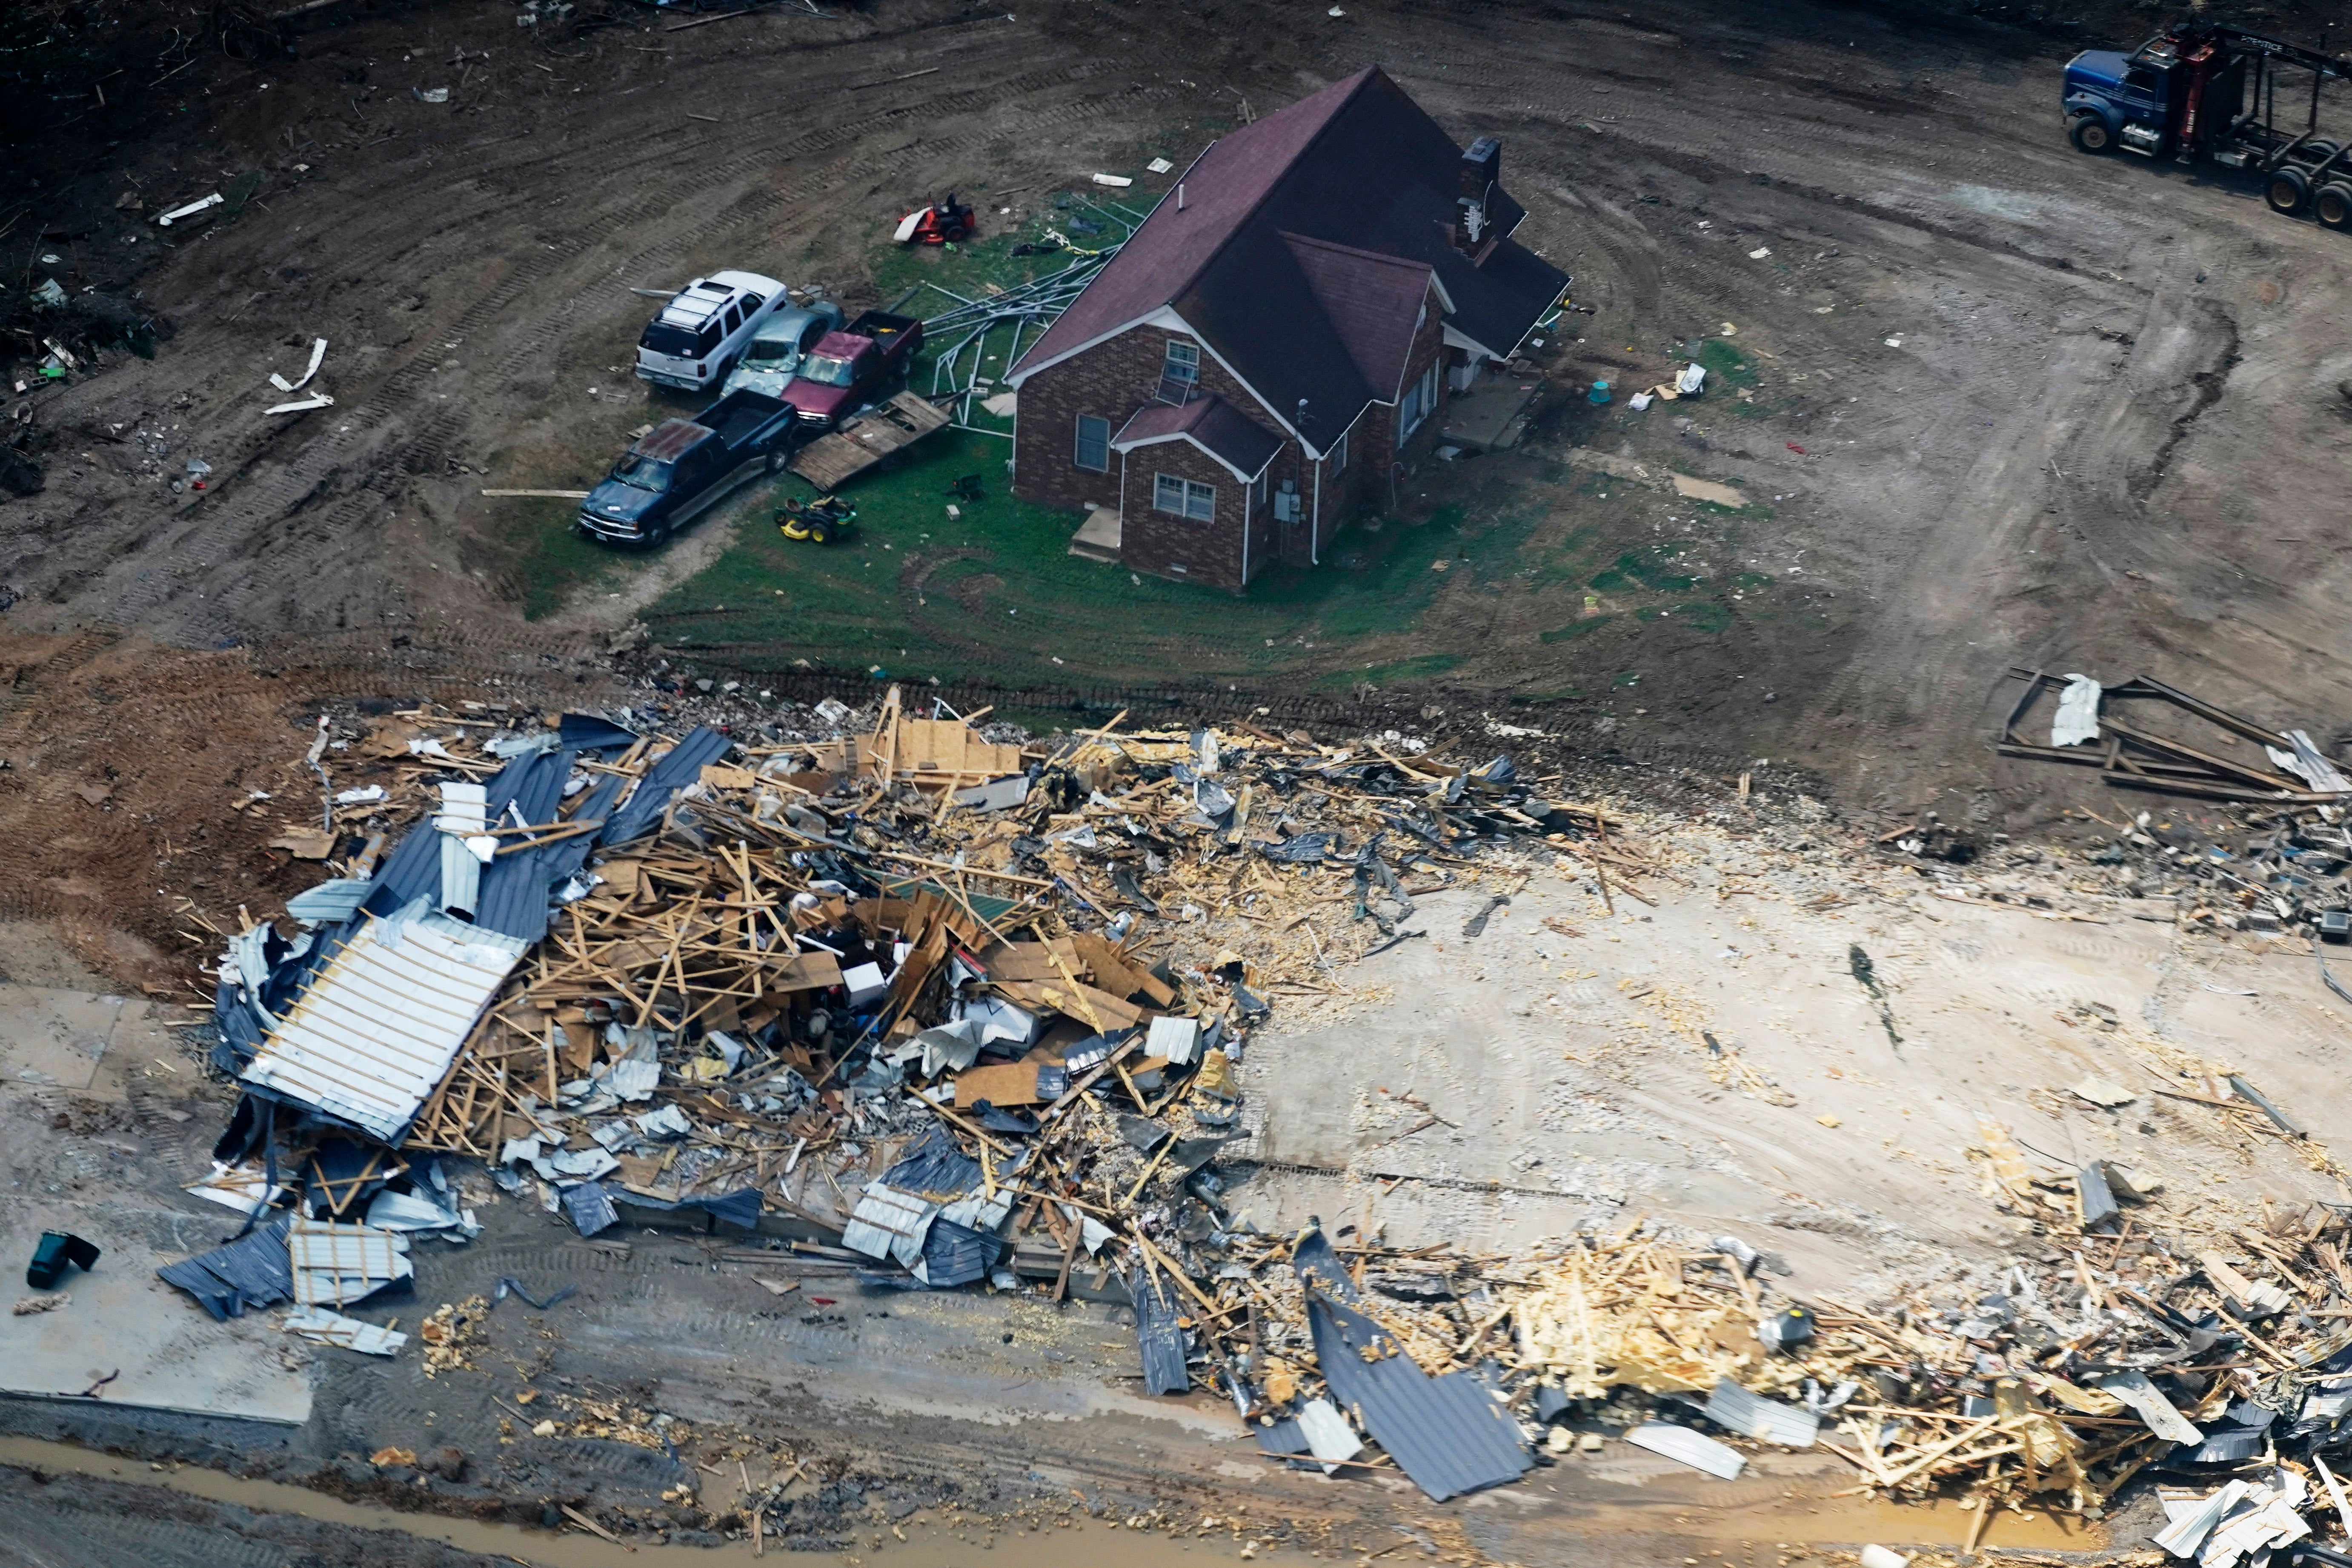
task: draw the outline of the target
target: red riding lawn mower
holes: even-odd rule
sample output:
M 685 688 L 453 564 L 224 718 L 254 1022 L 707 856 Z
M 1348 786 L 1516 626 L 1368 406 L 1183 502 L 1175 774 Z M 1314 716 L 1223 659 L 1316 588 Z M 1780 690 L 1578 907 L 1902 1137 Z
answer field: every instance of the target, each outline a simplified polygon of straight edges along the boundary
M 917 209 L 901 219 L 894 233 L 894 240 L 902 244 L 944 245 L 961 241 L 974 231 L 974 213 L 971 205 L 960 204 L 952 191 L 941 202 Z

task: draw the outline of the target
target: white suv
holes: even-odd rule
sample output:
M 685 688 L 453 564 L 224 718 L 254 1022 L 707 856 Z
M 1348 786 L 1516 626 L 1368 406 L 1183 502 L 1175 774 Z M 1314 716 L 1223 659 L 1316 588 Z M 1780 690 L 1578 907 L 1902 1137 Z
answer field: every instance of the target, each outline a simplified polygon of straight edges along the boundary
M 695 392 L 715 387 L 771 312 L 790 303 L 784 286 L 771 279 L 742 271 L 724 270 L 693 281 L 673 297 L 644 331 L 638 344 L 636 374 L 649 381 Z

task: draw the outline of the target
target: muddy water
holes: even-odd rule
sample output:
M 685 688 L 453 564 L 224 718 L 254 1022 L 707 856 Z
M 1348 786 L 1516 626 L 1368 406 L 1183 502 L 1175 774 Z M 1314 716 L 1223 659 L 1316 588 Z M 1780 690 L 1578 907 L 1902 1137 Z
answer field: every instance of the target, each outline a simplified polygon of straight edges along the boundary
M 576 1530 L 562 1533 L 348 1503 L 300 1487 L 240 1478 L 197 1467 L 163 1468 L 37 1439 L 0 1436 L 0 1463 L 153 1487 L 261 1511 L 286 1513 L 352 1529 L 396 1532 L 545 1568 L 703 1568 L 752 1555 L 749 1539 L 719 1548 L 614 1544 Z M 982 1532 L 967 1526 L 963 1540 L 945 1525 L 920 1523 L 920 1514 L 900 1525 L 905 1540 L 893 1539 L 887 1525 L 860 1530 L 847 1554 L 868 1568 L 968 1568 L 1016 1557 L 1024 1568 L 1100 1568 L 1108 1560 L 1124 1568 L 1194 1568 L 1237 1560 L 1241 1547 L 1225 1538 L 1181 1541 L 1094 1521 L 1021 1532 L 1010 1528 L 996 1532 L 992 1548 Z M 1306 1554 L 1259 1549 L 1253 1561 L 1271 1568 L 1310 1568 L 1318 1560 Z M 771 1542 L 770 1557 L 792 1558 Z
M 610 1543 L 575 1529 L 562 1533 L 349 1503 L 299 1486 L 240 1478 L 197 1467 L 163 1468 L 37 1439 L 0 1436 L 0 1463 L 145 1486 L 353 1529 L 392 1531 L 547 1568 L 698 1568 L 751 1554 L 749 1540 L 717 1548 Z M 1649 1539 L 1804 1546 L 1875 1542 L 1909 1547 L 1958 1546 L 1969 1538 L 1974 1517 L 1949 1500 L 1906 1505 L 1874 1497 L 1826 1495 L 1816 1480 L 1792 1476 L 1736 1483 L 1707 1501 L 1690 1495 L 1578 1504 L 1573 1481 L 1559 1500 L 1569 1505 L 1570 1532 L 1617 1531 Z M 919 1514 L 902 1524 L 903 1540 L 878 1525 L 860 1528 L 847 1554 L 870 1568 L 975 1568 L 1012 1551 L 1025 1568 L 1178 1568 L 1238 1560 L 1239 1545 L 1225 1536 L 1183 1542 L 1093 1521 L 1024 1531 L 1011 1526 L 990 1534 L 971 1525 L 959 1531 Z M 1996 1514 L 1979 1543 L 1989 1549 L 2096 1552 L 2110 1546 L 2106 1531 L 2069 1517 L 2032 1510 Z M 1269 1568 L 1307 1568 L 1318 1561 L 1308 1554 L 1259 1549 L 1253 1559 Z

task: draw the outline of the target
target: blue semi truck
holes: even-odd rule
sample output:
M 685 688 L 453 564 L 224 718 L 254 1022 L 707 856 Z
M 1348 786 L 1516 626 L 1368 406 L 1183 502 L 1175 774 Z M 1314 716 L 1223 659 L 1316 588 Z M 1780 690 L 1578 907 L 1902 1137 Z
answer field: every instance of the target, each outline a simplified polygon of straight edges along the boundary
M 2100 156 L 2118 151 L 2185 163 L 2205 163 L 2257 178 L 2271 208 L 2290 216 L 2308 211 L 2326 227 L 2352 230 L 2352 149 L 2319 134 L 2323 90 L 2330 79 L 2352 79 L 2352 59 L 2305 48 L 2223 24 L 2194 18 L 2179 23 L 2131 52 L 2088 49 L 2065 67 L 2063 102 L 2068 134 L 2078 151 Z

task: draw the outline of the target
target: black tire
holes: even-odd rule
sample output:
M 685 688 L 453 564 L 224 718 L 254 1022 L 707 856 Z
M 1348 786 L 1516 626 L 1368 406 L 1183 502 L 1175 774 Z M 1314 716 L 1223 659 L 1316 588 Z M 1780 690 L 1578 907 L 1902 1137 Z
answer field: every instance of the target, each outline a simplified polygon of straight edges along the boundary
M 2283 167 L 2269 174 L 2264 188 L 2265 200 L 2273 210 L 2286 215 L 2299 214 L 2310 202 L 2311 185 L 2308 178 L 2300 169 Z
M 2070 128 L 2069 138 L 2077 151 L 2089 155 L 2105 155 L 2113 151 L 2115 141 L 2114 132 L 2098 114 L 2085 113 L 2077 116 Z
M 2315 216 L 2321 225 L 2336 230 L 2352 230 L 2352 184 L 2332 181 L 2314 195 L 2313 205 Z
M 2315 168 L 2335 157 L 2340 150 L 2340 144 L 2326 139 L 2315 139 L 2305 143 L 2301 151 L 2309 158 L 2312 166 Z
M 780 437 L 764 453 L 764 471 L 771 476 L 784 472 L 789 457 L 784 441 Z

